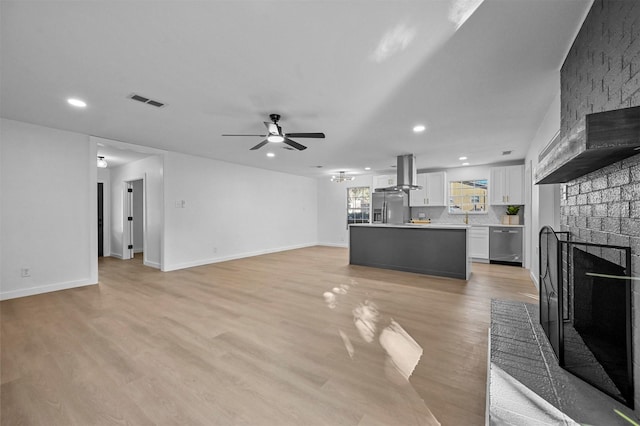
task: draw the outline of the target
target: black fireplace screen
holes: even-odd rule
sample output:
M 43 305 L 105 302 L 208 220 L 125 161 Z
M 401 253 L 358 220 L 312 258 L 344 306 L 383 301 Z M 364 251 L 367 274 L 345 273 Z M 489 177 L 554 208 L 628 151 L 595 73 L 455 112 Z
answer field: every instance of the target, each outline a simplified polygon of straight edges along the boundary
M 540 259 L 540 322 L 557 357 L 560 366 L 633 409 L 633 392 L 631 314 L 631 255 L 629 247 L 571 241 L 569 233 L 553 231 L 552 227 L 543 227 L 539 235 Z

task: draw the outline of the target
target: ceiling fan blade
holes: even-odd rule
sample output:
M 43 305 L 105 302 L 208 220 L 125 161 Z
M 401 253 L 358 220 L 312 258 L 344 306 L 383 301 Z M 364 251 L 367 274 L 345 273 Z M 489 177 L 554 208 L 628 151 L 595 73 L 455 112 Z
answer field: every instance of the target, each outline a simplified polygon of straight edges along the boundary
M 323 133 L 288 133 L 284 135 L 287 137 L 304 138 L 325 138 L 325 134 Z
M 301 144 L 290 139 L 285 137 L 285 138 L 283 142 L 288 145 L 298 150 L 305 150 L 307 147 Z
M 246 134 L 223 134 L 220 136 L 236 136 L 253 137 L 266 137 L 266 135 L 247 134 Z
M 281 134 L 281 130 L 279 126 L 277 124 L 268 122 L 264 122 L 264 123 L 268 130 L 269 134 L 277 135 Z
M 256 150 L 260 148 L 268 143 L 268 139 L 267 141 L 266 139 L 264 140 L 255 146 L 249 149 L 252 150 Z

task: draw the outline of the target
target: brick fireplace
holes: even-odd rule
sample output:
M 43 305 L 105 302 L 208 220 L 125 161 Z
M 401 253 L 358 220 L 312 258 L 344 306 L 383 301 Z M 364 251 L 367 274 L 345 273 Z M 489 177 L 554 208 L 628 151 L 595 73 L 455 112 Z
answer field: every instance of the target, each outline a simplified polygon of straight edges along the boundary
M 585 135 L 578 130 L 583 127 L 586 114 L 640 106 L 640 3 L 636 0 L 595 0 L 561 69 L 561 135 Z M 632 276 L 640 276 L 640 154 L 609 165 L 563 184 L 561 204 L 561 230 L 570 232 L 573 238 L 585 242 L 632 247 Z M 636 413 L 640 404 L 640 282 L 633 281 L 633 321 L 635 334 L 633 339 Z

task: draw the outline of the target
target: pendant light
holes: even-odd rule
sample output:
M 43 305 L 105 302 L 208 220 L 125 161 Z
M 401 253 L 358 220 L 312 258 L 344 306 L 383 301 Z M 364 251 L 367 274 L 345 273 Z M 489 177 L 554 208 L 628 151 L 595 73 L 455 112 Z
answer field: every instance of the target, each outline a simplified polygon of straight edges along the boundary
M 346 172 L 344 171 L 340 171 L 338 176 L 332 176 L 331 179 L 332 182 L 341 183 L 341 182 L 350 181 L 354 180 L 355 176 L 346 176 Z

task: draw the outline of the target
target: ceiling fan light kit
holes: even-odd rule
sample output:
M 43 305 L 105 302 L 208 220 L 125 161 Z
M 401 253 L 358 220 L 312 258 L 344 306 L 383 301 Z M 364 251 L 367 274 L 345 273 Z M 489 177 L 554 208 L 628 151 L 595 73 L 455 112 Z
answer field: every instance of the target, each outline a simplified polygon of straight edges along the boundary
M 266 138 L 249 150 L 256 150 L 262 147 L 268 143 L 283 143 L 299 151 L 305 150 L 307 147 L 290 138 L 325 138 L 325 134 L 320 132 L 316 133 L 283 133 L 281 126 L 277 125 L 280 118 L 280 114 L 270 114 L 270 118 L 272 122 L 264 122 L 269 134 L 264 135 L 244 134 L 224 134 L 221 136 L 249 136 L 261 137 Z
M 267 138 L 268 142 L 276 143 L 280 143 L 284 141 L 286 139 L 282 136 L 278 135 L 269 135 Z

